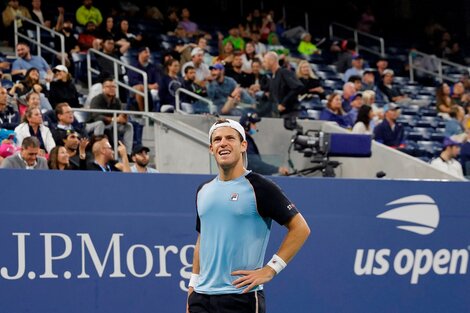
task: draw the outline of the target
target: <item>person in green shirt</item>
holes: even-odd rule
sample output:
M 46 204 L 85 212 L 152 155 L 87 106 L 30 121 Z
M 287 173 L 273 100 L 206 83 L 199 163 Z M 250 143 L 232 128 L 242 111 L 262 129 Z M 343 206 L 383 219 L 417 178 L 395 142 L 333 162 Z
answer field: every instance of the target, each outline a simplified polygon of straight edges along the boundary
M 102 22 L 103 18 L 101 13 L 99 9 L 93 6 L 93 1 L 91 0 L 83 0 L 83 5 L 77 9 L 76 14 L 76 19 L 79 24 L 83 26 L 85 26 L 88 22 L 92 22 L 97 26 L 99 26 Z
M 306 56 L 310 56 L 314 54 L 320 54 L 321 52 L 316 45 L 315 45 L 311 42 L 312 38 L 312 36 L 308 33 L 303 33 L 301 37 L 301 40 L 297 49 L 299 53 Z
M 239 29 L 235 27 L 234 27 L 229 30 L 229 36 L 224 39 L 223 40 L 223 45 L 225 45 L 228 41 L 232 42 L 233 45 L 235 50 L 243 51 L 245 46 L 245 42 L 243 38 L 240 35 Z

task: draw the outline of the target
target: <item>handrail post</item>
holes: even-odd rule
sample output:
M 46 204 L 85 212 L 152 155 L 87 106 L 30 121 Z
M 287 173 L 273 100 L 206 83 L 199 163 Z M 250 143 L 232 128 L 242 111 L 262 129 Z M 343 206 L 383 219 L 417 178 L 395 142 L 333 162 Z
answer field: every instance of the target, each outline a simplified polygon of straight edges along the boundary
M 409 65 L 410 81 L 410 82 L 414 82 L 414 77 L 413 60 L 412 53 L 410 52 L 408 56 Z
M 442 63 L 441 59 L 438 59 L 438 68 L 439 80 L 442 84 L 443 80 L 443 72 Z M 433 60 L 435 58 L 434 54 L 433 56 Z
M 330 24 L 329 27 L 329 32 L 330 40 L 332 40 L 334 35 L 333 30 L 333 24 Z
M 149 113 L 149 96 L 148 83 L 148 79 L 147 75 L 143 75 L 144 91 L 144 109 L 146 114 Z M 148 116 L 145 116 L 145 126 L 149 127 L 149 121 Z M 152 104 L 153 102 L 153 96 L 152 98 Z
M 358 34 L 356 30 L 354 30 L 354 39 L 356 43 L 356 53 L 359 53 L 359 43 Z
M 113 121 L 112 119 L 113 127 L 113 137 L 114 155 L 114 156 L 117 161 L 118 155 L 118 149 L 117 151 L 118 145 L 118 136 L 117 117 L 117 113 L 115 112 L 113 112 Z
M 309 31 L 309 16 L 308 12 L 305 12 L 305 28 L 308 33 Z
M 38 43 L 37 46 L 37 55 L 41 55 L 41 35 L 40 31 L 41 31 L 39 27 L 36 24 L 36 34 L 37 38 L 36 39 Z
M 86 56 L 87 58 L 87 72 L 88 88 L 89 92 L 91 90 L 92 82 L 91 64 L 91 54 L 89 53 L 88 52 Z
M 118 83 L 119 81 L 118 65 L 115 61 L 113 64 L 114 70 L 114 78 Z M 119 82 L 117 85 L 116 96 L 119 100 L 120 96 L 119 91 L 120 89 Z
M 380 38 L 381 54 L 382 57 L 385 57 L 385 46 L 384 39 L 382 38 Z

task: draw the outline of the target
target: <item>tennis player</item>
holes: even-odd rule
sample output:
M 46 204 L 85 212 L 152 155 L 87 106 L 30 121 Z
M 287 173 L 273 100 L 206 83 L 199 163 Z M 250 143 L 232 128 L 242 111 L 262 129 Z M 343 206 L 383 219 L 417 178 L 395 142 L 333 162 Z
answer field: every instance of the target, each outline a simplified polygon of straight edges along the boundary
M 300 249 L 310 233 L 307 223 L 294 205 L 276 184 L 260 175 L 246 170 L 247 160 L 246 154 L 247 144 L 243 127 L 236 121 L 228 119 L 217 120 L 209 131 L 210 153 L 214 156 L 220 173 L 213 179 L 199 186 L 197 193 L 197 216 L 196 229 L 199 233 L 194 253 L 193 268 L 188 291 L 187 311 L 191 313 L 266 313 L 263 285 L 268 282 L 284 268 Z M 279 249 L 265 265 L 264 258 L 269 238 L 272 220 L 286 227 L 287 233 Z

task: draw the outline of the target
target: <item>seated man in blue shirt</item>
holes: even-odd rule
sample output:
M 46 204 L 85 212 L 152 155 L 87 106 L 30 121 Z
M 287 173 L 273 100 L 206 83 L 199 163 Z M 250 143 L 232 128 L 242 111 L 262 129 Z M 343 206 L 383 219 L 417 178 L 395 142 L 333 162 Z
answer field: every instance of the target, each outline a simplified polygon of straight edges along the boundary
M 399 111 L 400 107 L 394 103 L 390 103 L 384 107 L 384 114 L 385 114 L 383 122 L 376 126 L 374 130 L 374 139 L 378 142 L 382 143 L 388 146 L 395 148 L 402 146 L 404 142 L 404 128 L 402 124 L 396 122 L 399 115 Z

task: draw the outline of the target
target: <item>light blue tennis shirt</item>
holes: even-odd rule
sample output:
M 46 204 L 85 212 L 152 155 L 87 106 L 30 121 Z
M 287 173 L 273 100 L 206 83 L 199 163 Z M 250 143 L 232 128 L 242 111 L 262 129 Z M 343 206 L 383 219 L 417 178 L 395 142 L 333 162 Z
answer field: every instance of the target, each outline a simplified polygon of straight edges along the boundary
M 199 283 L 195 287 L 196 292 L 204 294 L 231 294 L 243 292 L 243 288 L 239 289 L 231 284 L 239 276 L 231 276 L 232 272 L 238 270 L 254 270 L 264 266 L 264 257 L 269 238 L 272 219 L 283 225 L 287 222 L 297 213 L 296 208 L 285 196 L 278 186 L 271 181 L 258 174 L 248 172 L 235 180 L 223 181 L 218 177 L 200 186 L 197 195 L 197 229 L 200 233 L 200 247 L 199 251 L 200 269 Z M 260 290 L 264 287 L 260 285 L 252 290 Z

